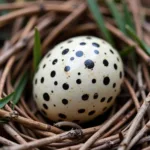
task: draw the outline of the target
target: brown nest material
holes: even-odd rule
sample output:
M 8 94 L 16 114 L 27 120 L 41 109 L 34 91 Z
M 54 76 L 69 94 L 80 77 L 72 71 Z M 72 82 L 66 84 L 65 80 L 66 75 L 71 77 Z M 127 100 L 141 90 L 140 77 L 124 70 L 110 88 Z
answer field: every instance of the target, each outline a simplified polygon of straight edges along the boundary
M 111 33 L 115 42 L 117 49 L 120 50 L 126 45 L 134 47 L 136 58 L 135 66 L 131 65 L 133 60 L 130 54 L 123 58 L 125 69 L 125 77 L 121 92 L 117 99 L 115 106 L 102 116 L 87 124 L 79 125 L 69 122 L 59 122 L 56 125 L 45 118 L 38 111 L 33 103 L 32 92 L 32 81 L 30 78 L 27 84 L 18 104 L 12 110 L 12 104 L 8 103 L 3 109 L 0 109 L 0 139 L 1 149 L 10 150 L 37 149 L 64 150 L 85 150 L 89 149 L 94 150 L 111 149 L 128 150 L 133 147 L 138 150 L 141 149 L 146 150 L 150 149 L 149 143 L 150 141 L 149 131 L 150 127 L 150 110 L 148 109 L 149 105 L 150 97 L 148 94 L 150 90 L 150 77 L 149 72 L 150 58 L 132 39 L 127 37 L 118 29 L 114 20 L 107 6 L 102 1 L 100 8 L 104 18 L 106 27 Z M 42 53 L 43 55 L 56 44 L 70 37 L 81 35 L 92 35 L 100 37 L 103 37 L 88 8 L 86 1 L 81 0 L 55 1 L 37 1 L 16 3 L 18 2 L 0 4 L 0 11 L 7 11 L 7 14 L 0 16 L 1 45 L 0 52 L 0 96 L 5 97 L 13 92 L 23 73 L 28 69 L 32 72 L 33 68 L 32 64 L 34 39 L 34 27 L 36 26 L 40 33 L 42 44 Z M 135 23 L 137 35 L 149 45 L 150 45 L 150 36 L 149 23 L 139 19 L 139 15 L 146 16 L 147 20 L 149 21 L 150 12 L 148 8 L 138 4 L 137 2 L 131 2 L 130 0 L 129 7 Z M 146 4 L 146 0 L 142 2 Z

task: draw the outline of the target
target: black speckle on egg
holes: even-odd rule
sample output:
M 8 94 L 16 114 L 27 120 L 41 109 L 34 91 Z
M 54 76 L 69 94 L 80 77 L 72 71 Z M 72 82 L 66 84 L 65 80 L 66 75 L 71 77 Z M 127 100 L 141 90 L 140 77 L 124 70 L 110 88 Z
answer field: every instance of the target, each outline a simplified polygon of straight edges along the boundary
M 68 40 L 67 43 L 72 43 L 72 40 Z
M 50 97 L 48 93 L 44 93 L 43 96 L 43 97 L 45 101 L 49 101 L 50 99 Z
M 48 53 L 46 57 L 48 58 L 51 54 L 50 52 L 49 55 Z
M 35 98 L 37 98 L 37 94 L 35 94 Z
M 55 77 L 56 73 L 54 70 L 51 72 L 51 77 Z
M 85 111 L 85 109 L 80 109 L 79 108 L 78 113 L 84 113 Z
M 100 47 L 100 45 L 99 44 L 94 42 L 94 43 L 91 44 L 95 47 Z
M 62 103 L 65 105 L 69 104 L 68 103 L 68 100 L 66 99 L 62 99 Z
M 118 66 L 117 68 L 117 64 L 114 64 L 114 69 L 117 70 Z
M 69 89 L 69 85 L 66 83 L 65 82 L 62 86 L 64 90 L 68 90 Z
M 95 110 L 93 110 L 88 113 L 89 116 L 94 114 L 95 112 Z
M 37 79 L 35 79 L 35 84 L 37 84 Z
M 86 68 L 91 69 L 95 68 L 94 67 L 94 62 L 91 60 L 89 59 L 84 62 Z
M 48 107 L 44 102 L 43 107 L 46 109 L 48 109 Z
M 53 104 L 54 107 L 57 107 L 55 106 L 57 105 Z
M 110 51 L 113 55 L 114 54 L 113 50 L 110 49 Z
M 58 116 L 63 119 L 66 119 L 67 118 L 65 114 L 59 113 Z
M 74 57 L 71 57 L 70 60 L 73 61 L 74 59 Z
M 96 79 L 92 79 L 92 83 L 95 84 L 96 83 Z
M 95 55 L 96 54 L 99 54 L 99 51 L 98 50 L 94 50 Z
M 78 75 L 81 75 L 80 71 L 79 73 L 78 71 Z
M 58 82 L 56 81 L 55 80 L 54 85 L 58 85 Z
M 87 44 L 85 42 L 81 42 L 80 45 L 82 45 L 82 46 Z
M 56 60 L 55 58 L 52 63 L 54 65 L 58 62 L 57 58 Z
M 108 66 L 109 64 L 107 60 L 105 58 L 103 61 L 104 66 Z
M 87 36 L 86 39 L 93 39 L 89 36 Z
M 106 98 L 104 97 L 102 97 L 100 101 L 100 102 L 104 102 Z
M 113 88 L 117 87 L 116 86 L 116 83 L 113 83 Z
M 44 69 L 46 66 L 46 64 L 44 64 L 43 67 Z
M 113 98 L 112 96 L 108 98 L 107 103 L 111 102 Z
M 45 82 L 44 81 L 44 77 L 41 78 L 41 83 Z
M 82 80 L 81 82 L 81 79 L 77 79 L 76 82 L 77 84 L 81 84 Z
M 64 71 L 67 72 L 70 70 L 70 66 L 65 66 Z
M 99 98 L 98 97 L 98 93 L 95 93 L 93 97 L 95 99 Z
M 103 81 L 104 85 L 108 85 L 110 81 L 110 78 L 108 77 L 104 77 Z
M 83 96 L 82 94 L 82 100 L 85 100 L 83 101 L 88 100 L 89 96 L 88 94 L 84 94 Z
M 118 63 L 120 61 L 118 57 L 117 58 Z
M 69 51 L 69 49 L 65 49 L 62 51 L 62 55 L 66 55 Z
M 77 51 L 76 54 L 77 57 L 82 57 L 83 56 L 83 52 L 81 51 Z

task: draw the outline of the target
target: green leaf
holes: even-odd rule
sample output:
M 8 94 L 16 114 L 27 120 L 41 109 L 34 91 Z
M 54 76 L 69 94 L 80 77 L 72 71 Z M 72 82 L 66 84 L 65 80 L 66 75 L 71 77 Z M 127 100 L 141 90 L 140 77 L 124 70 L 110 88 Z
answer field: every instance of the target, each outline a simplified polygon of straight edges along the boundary
M 106 0 L 107 6 L 108 4 L 109 9 L 112 14 L 119 29 L 125 34 L 126 34 L 125 25 L 125 23 L 123 18 L 121 14 L 121 11 L 120 13 L 116 6 L 115 2 L 112 0 Z
M 121 57 L 124 57 L 128 55 L 132 52 L 133 52 L 133 51 L 135 47 L 133 46 L 127 46 L 129 47 L 125 47 L 120 53 Z
M 150 47 L 143 41 L 139 39 L 139 38 L 134 31 L 130 26 L 126 25 L 126 28 L 128 32 L 131 37 L 132 38 L 133 38 L 142 49 L 146 51 L 144 52 L 148 52 L 146 53 L 150 55 Z
M 126 25 L 129 25 L 135 32 L 135 27 L 133 21 L 133 19 L 131 13 L 130 14 L 129 10 L 125 1 L 123 1 L 123 10 L 124 18 Z
M 13 97 L 15 92 L 11 93 L 10 95 L 8 95 L 5 97 L 1 99 L 0 100 L 0 109 L 2 109 L 11 99 L 12 101 L 12 97 Z
M 27 73 L 25 73 L 20 80 L 15 90 L 15 91 L 12 102 L 14 105 L 17 104 L 22 94 L 27 82 L 28 78 L 28 77 Z
M 38 65 L 41 59 L 41 47 L 40 36 L 39 32 L 37 28 L 35 28 L 34 43 L 33 57 L 33 59 L 34 57 L 33 62 L 34 69 L 35 73 L 38 67 Z
M 88 6 L 93 16 L 96 21 L 96 23 L 97 23 L 99 28 L 103 35 L 106 39 L 106 40 L 112 44 L 113 46 L 114 44 L 112 37 L 110 33 L 106 27 L 103 17 L 98 6 L 98 4 L 96 0 L 87 0 L 88 4 Z

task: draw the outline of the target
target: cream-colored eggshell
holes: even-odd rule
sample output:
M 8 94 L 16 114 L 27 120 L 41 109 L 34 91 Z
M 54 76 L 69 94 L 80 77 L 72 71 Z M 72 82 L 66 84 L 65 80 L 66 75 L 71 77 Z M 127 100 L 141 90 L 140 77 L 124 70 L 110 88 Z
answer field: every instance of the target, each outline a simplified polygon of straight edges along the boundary
M 34 98 L 39 109 L 50 119 L 54 121 L 64 120 L 75 121 L 80 123 L 88 121 L 93 119 L 104 112 L 111 107 L 114 102 L 116 97 L 119 93 L 124 74 L 122 61 L 117 51 L 109 44 L 105 41 L 99 38 L 91 36 L 79 36 L 67 40 L 57 45 L 45 55 L 39 66 L 39 68 L 34 78 L 33 85 L 33 92 Z

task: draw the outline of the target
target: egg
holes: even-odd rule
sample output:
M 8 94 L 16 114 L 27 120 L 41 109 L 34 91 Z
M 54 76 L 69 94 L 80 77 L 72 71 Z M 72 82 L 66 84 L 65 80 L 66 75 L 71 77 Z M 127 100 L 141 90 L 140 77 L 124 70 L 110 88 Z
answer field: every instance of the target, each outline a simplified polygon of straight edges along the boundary
M 91 120 L 103 113 L 111 107 L 120 91 L 121 84 L 123 81 L 124 74 L 123 69 L 123 64 L 121 59 L 118 53 L 110 44 L 103 40 L 99 38 L 92 36 L 77 36 L 69 39 L 57 45 L 47 53 L 40 63 L 37 71 L 34 77 L 33 84 L 33 93 L 34 99 L 40 111 L 47 117 L 51 120 L 56 122 L 58 121 L 65 120 L 80 123 L 86 122 Z

